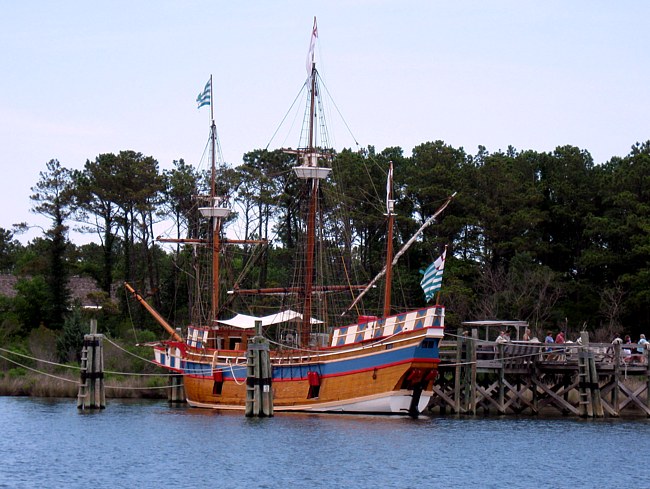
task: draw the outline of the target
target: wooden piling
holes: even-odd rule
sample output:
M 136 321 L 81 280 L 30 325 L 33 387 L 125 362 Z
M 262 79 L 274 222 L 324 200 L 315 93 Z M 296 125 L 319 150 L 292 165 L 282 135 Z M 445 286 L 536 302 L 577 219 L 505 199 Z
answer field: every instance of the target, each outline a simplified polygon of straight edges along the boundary
M 97 320 L 93 318 L 90 322 L 90 334 L 84 336 L 84 343 L 82 353 L 80 373 L 80 381 L 78 393 L 77 404 L 78 409 L 84 409 L 88 408 L 93 409 L 97 408 L 102 409 L 106 408 L 104 377 L 103 342 L 103 335 L 97 333 Z
M 457 329 L 457 337 L 456 339 L 457 345 L 455 366 L 454 385 L 454 413 L 461 413 L 461 384 L 462 364 L 466 358 L 463 354 L 466 350 L 466 343 L 467 341 L 463 334 L 463 329 Z
M 505 414 L 505 361 L 504 352 L 505 348 L 503 343 L 497 344 L 499 365 L 498 372 L 498 408 L 499 414 Z
M 599 374 L 596 365 L 593 351 L 588 351 L 588 358 L 591 382 L 592 382 L 592 388 L 591 392 L 594 416 L 600 418 L 604 417 L 604 411 L 601 396 Z
M 619 417 L 620 413 L 619 406 L 619 394 L 620 390 L 619 386 L 620 382 L 620 375 L 621 353 L 621 347 L 620 343 L 613 344 L 614 350 L 614 367 L 613 386 L 611 396 L 611 406 L 613 410 L 612 415 L 614 417 Z
M 650 410 L 650 348 L 647 347 L 650 345 L 646 344 L 644 350 L 643 356 L 646 367 L 646 407 Z
M 247 381 L 245 415 L 248 417 L 268 417 L 273 416 L 272 370 L 271 369 L 268 341 L 261 334 L 261 321 L 256 321 L 257 335 L 250 340 L 247 347 Z
M 469 363 L 471 388 L 469 398 L 469 409 L 472 415 L 476 415 L 477 411 L 476 392 L 477 394 L 477 355 L 478 331 L 475 327 L 472 331 L 472 339 L 469 343 L 469 349 L 467 357 Z

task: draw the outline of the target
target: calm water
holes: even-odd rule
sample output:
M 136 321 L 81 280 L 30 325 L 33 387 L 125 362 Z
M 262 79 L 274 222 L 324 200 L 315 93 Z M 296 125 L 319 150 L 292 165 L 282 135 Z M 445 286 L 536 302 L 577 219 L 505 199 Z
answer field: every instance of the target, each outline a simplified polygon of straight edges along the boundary
M 430 488 L 569 488 L 650 488 L 650 475 L 640 475 L 650 449 L 650 420 L 597 420 L 510 418 L 439 418 L 415 420 L 378 417 L 279 415 L 269 419 L 248 419 L 238 414 L 223 414 L 188 408 L 171 408 L 164 402 L 129 402 L 109 400 L 105 411 L 77 411 L 75 401 L 0 397 L 0 488 L 8 488 L 190 488 Z

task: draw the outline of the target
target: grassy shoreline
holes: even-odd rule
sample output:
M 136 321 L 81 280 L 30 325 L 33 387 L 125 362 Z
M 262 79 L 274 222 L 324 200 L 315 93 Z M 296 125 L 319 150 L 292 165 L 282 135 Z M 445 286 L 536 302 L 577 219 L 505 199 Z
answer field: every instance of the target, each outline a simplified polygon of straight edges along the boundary
M 75 355 L 66 363 L 60 363 L 57 347 L 58 333 L 39 326 L 28 337 L 10 342 L 5 337 L 0 349 L 0 396 L 23 396 L 77 398 L 81 376 L 79 361 L 74 360 Z M 167 372 L 151 362 L 151 348 L 138 346 L 138 341 L 134 338 L 114 338 L 104 337 L 103 350 L 104 378 L 107 398 L 167 399 Z M 145 332 L 140 332 L 140 336 L 144 336 Z
M 0 396 L 18 396 L 72 398 L 76 398 L 78 393 L 80 378 L 69 374 L 65 375 L 59 375 L 55 378 L 44 374 L 34 373 L 17 374 L 13 371 L 0 373 Z M 110 375 L 105 378 L 106 398 L 162 399 L 167 399 L 167 379 L 164 375 L 139 378 L 118 379 Z

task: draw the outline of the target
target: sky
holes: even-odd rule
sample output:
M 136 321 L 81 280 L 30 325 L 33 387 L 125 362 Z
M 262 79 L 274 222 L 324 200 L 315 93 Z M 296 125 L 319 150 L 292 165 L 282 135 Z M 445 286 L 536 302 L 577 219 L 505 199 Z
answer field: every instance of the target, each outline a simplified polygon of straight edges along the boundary
M 214 82 L 214 115 L 225 162 L 238 165 L 246 151 L 298 145 L 272 138 L 307 77 L 305 66 L 314 16 L 318 21 L 317 67 L 342 117 L 340 136 L 334 136 L 335 149 L 372 145 L 378 150 L 399 145 L 407 156 L 417 144 L 439 140 L 475 155 L 480 144 L 492 153 L 512 146 L 519 150 L 550 151 L 567 144 L 589 151 L 596 164 L 628 154 L 633 143 L 650 140 L 650 66 L 648 62 L 650 3 L 641 1 L 573 1 L 303 0 L 69 1 L 0 0 L 0 162 L 0 228 L 10 229 L 18 221 L 47 228 L 50 222 L 31 212 L 30 194 L 48 160 L 57 159 L 65 168 L 78 169 L 101 154 L 133 150 L 155 158 L 163 171 L 180 158 L 193 165 L 201 160 L 208 137 L 209 109 L 197 110 L 195 98 L 212 74 Z M 18 238 L 24 242 L 43 233 L 36 227 Z M 93 238 L 70 234 L 76 244 Z

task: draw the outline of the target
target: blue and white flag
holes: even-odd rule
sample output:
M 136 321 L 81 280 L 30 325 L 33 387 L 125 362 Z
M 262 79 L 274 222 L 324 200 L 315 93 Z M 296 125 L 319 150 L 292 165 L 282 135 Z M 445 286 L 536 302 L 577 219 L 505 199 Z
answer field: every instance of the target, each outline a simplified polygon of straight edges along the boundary
M 437 291 L 441 289 L 442 278 L 443 274 L 446 256 L 446 247 L 445 250 L 441 256 L 424 271 L 420 270 L 420 273 L 424 275 L 423 279 L 421 280 L 420 284 L 425 294 L 425 297 L 428 303 L 432 299 Z
M 196 101 L 198 105 L 197 109 L 207 105 L 209 105 L 211 101 L 211 78 L 206 84 L 204 89 L 197 97 Z

